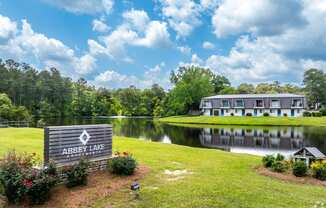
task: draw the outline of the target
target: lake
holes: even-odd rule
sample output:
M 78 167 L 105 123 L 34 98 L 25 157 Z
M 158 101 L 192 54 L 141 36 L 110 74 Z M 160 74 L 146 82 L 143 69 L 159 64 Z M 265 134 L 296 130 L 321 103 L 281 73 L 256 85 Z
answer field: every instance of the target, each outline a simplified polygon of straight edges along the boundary
M 326 154 L 326 127 L 280 127 L 258 126 L 246 126 L 224 125 L 206 126 L 204 125 L 187 127 L 178 125 L 173 125 L 161 123 L 154 119 L 145 117 L 131 118 L 124 118 L 102 117 L 104 118 L 80 119 L 74 119 L 52 120 L 47 121 L 47 125 L 63 125 L 86 124 L 99 124 L 108 123 L 113 125 L 114 135 L 119 136 L 133 137 L 145 140 L 149 140 L 157 142 L 168 143 L 195 147 L 214 148 L 237 153 L 246 153 L 256 155 L 262 155 L 280 153 L 287 156 L 291 154 L 295 151 L 305 146 L 312 146 L 316 147 Z

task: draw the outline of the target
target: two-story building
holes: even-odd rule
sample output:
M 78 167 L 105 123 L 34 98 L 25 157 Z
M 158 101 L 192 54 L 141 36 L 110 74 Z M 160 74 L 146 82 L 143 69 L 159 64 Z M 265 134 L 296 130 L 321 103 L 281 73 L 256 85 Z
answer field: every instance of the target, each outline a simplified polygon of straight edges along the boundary
M 291 94 L 232 94 L 228 95 L 218 95 L 207 97 L 202 98 L 200 106 L 203 115 L 210 116 L 246 116 L 250 115 L 255 116 L 262 116 L 266 113 L 271 116 L 291 116 L 293 117 L 302 116 L 306 105 L 305 97 L 303 95 Z

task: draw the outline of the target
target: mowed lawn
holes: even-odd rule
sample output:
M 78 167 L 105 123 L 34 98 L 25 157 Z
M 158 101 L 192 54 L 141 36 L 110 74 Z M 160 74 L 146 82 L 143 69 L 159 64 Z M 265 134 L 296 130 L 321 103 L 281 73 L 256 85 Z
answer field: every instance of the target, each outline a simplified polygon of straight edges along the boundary
M 237 116 L 224 116 L 226 117 L 218 116 L 175 116 L 171 117 L 159 118 L 159 122 L 173 123 L 196 124 L 224 125 L 254 125 L 277 126 L 326 126 L 326 117 L 262 117 L 264 116 L 258 117 L 251 117 L 243 116 L 245 117 Z
M 114 137 L 114 150 L 125 151 L 131 151 L 140 164 L 148 166 L 151 170 L 150 174 L 140 181 L 141 187 L 141 200 L 135 200 L 128 187 L 118 191 L 106 198 L 95 201 L 93 207 L 133 207 L 156 208 L 201 208 L 224 207 L 293 207 L 297 208 L 302 207 L 313 207 L 316 201 L 326 202 L 326 188 L 318 186 L 302 185 L 284 182 L 258 175 L 253 168 L 260 164 L 261 158 L 252 155 L 230 153 L 212 149 L 193 148 L 175 145 L 150 142 L 130 138 Z M 11 144 L 15 141 L 17 151 L 34 150 L 33 152 L 42 153 L 43 135 L 43 131 L 36 129 L 0 129 L 1 153 L 5 151 L 4 146 L 12 148 Z M 179 170 L 179 174 L 175 174 L 174 170 Z

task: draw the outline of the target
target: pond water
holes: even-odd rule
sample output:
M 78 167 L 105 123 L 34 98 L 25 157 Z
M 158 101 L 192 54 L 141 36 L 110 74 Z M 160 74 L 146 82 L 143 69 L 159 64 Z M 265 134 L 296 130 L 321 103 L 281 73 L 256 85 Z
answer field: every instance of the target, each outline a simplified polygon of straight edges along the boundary
M 286 155 L 290 155 L 295 151 L 305 146 L 312 146 L 316 147 L 326 154 L 326 127 L 279 127 L 257 126 L 244 126 L 226 125 L 206 126 L 204 125 L 187 127 L 178 125 L 173 125 L 161 123 L 154 119 L 142 117 L 136 118 L 117 118 L 107 117 L 109 118 L 77 119 L 51 120 L 47 121 L 47 125 L 62 125 L 85 124 L 101 124 L 106 123 L 113 124 L 114 135 L 131 137 L 165 143 L 170 143 L 188 146 L 220 149 L 233 152 L 260 155 L 279 153 Z

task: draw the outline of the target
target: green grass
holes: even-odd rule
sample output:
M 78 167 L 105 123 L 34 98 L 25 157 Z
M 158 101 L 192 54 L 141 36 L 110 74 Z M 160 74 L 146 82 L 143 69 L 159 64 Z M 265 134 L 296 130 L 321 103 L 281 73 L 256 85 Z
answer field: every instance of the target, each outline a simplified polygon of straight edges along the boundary
M 217 150 L 188 147 L 142 141 L 135 139 L 118 137 L 114 137 L 113 145 L 115 150 L 132 152 L 138 162 L 151 168 L 150 174 L 140 181 L 141 187 L 141 200 L 134 200 L 127 187 L 114 193 L 108 197 L 94 202 L 94 207 L 138 207 L 147 208 L 151 207 L 160 208 L 197 208 L 232 207 L 293 207 L 297 208 L 304 207 L 313 207 L 316 201 L 320 201 L 325 202 L 326 188 L 317 186 L 292 184 L 273 179 L 259 175 L 254 171 L 254 167 L 260 164 L 260 157 L 243 154 L 230 153 Z M 32 150 L 41 154 L 43 141 L 42 136 L 42 130 L 32 129 L 0 129 L 0 135 L 1 147 L 5 146 L 9 143 L 15 142 L 18 151 Z M 168 175 L 164 174 L 164 170 L 186 170 L 192 172 L 192 174 L 188 174 L 179 179 Z M 1 148 L 2 154 L 6 148 Z M 10 149 L 14 146 L 9 145 Z
M 167 117 L 158 119 L 160 122 L 171 123 L 195 124 L 221 125 L 250 125 L 271 126 L 326 126 L 326 117 L 245 117 L 235 116 L 231 117 L 205 116 L 175 116 L 173 117 Z

